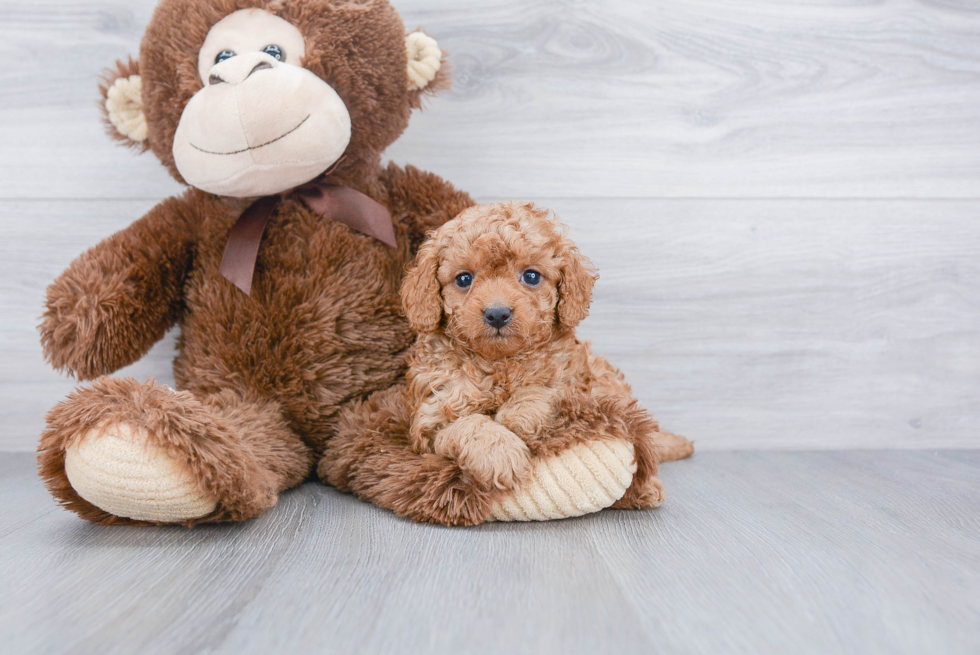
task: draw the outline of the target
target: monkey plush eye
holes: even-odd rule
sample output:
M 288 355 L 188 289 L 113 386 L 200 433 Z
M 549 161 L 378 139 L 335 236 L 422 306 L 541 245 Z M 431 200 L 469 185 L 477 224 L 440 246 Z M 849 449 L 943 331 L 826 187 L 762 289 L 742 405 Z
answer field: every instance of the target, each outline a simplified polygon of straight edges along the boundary
M 282 50 L 278 45 L 267 45 L 262 51 L 279 61 L 282 61 L 284 57 Z
M 458 288 L 463 289 L 467 288 L 472 285 L 473 279 L 473 274 L 466 272 L 457 275 L 455 279 L 455 283 Z
M 522 275 L 522 281 L 526 284 L 530 286 L 534 286 L 538 285 L 542 281 L 542 277 L 540 273 L 531 269 L 527 269 Z
M 216 56 L 215 61 L 215 65 L 230 58 L 235 56 L 235 52 L 227 50 L 223 50 Z

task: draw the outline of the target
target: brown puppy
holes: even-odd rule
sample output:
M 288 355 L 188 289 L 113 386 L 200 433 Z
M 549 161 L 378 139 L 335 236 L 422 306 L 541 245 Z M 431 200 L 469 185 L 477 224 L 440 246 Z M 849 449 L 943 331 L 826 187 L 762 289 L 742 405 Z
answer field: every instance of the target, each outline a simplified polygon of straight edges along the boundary
M 418 454 L 433 453 L 449 458 L 486 488 L 514 489 L 530 474 L 533 453 L 564 447 L 568 435 L 552 429 L 564 420 L 569 407 L 599 406 L 619 408 L 625 436 L 633 445 L 637 468 L 632 486 L 615 506 L 637 508 L 658 506 L 663 500 L 663 488 L 657 477 L 656 423 L 638 407 L 621 373 L 575 336 L 574 327 L 587 315 L 596 274 L 590 262 L 580 253 L 548 211 L 529 204 L 506 203 L 471 207 L 437 230 L 421 249 L 402 286 L 402 299 L 410 324 L 420 335 L 410 355 L 407 378 L 411 445 Z M 685 449 L 691 446 L 686 440 L 675 438 Z

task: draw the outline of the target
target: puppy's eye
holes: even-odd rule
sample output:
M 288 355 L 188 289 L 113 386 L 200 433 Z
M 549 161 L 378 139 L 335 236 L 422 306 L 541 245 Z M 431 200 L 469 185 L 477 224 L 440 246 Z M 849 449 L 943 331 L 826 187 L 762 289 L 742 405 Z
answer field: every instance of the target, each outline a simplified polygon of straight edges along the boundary
M 534 286 L 538 285 L 542 281 L 542 277 L 540 273 L 531 269 L 527 269 L 522 275 L 522 281 L 526 284 L 530 286 Z
M 284 54 L 281 49 L 279 45 L 267 45 L 263 50 L 263 52 L 271 56 L 277 60 L 281 62 L 284 58 Z
M 455 279 L 455 283 L 458 288 L 463 289 L 467 288 L 472 285 L 473 279 L 473 274 L 466 272 L 457 275 Z
M 215 65 L 222 62 L 233 57 L 237 54 L 232 51 L 228 50 L 224 50 L 219 52 L 215 59 Z

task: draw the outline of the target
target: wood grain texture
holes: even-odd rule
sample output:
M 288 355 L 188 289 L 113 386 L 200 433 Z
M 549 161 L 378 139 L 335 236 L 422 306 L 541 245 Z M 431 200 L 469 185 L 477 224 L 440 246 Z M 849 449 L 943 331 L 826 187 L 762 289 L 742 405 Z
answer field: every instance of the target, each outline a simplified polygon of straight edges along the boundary
M 539 200 L 557 211 L 582 251 L 593 259 L 601 272 L 591 313 L 579 333 L 625 372 L 640 400 L 669 428 L 696 439 L 699 449 L 972 448 L 980 446 L 980 235 L 975 223 L 980 207 L 976 201 Z M 5 306 L 0 321 L 0 348 L 7 363 L 0 370 L 1 450 L 34 450 L 45 412 L 72 388 L 73 382 L 53 372 L 43 363 L 36 328 L 46 285 L 82 250 L 127 224 L 152 206 L 148 201 L 53 201 L 49 202 L 0 202 L 0 214 L 11 218 L 7 241 L 0 241 L 0 290 Z M 121 373 L 171 383 L 170 362 L 174 352 L 172 335 L 140 362 Z
M 555 0 L 394 0 L 409 28 L 424 25 L 452 55 L 456 84 L 450 94 L 434 99 L 389 154 L 396 161 L 413 163 L 445 175 L 477 196 L 555 197 L 977 197 L 980 162 L 980 6 L 967 0 L 815 3 L 808 0 L 756 0 L 748 4 L 717 0 L 609 0 L 602 2 Z M 137 53 L 139 39 L 156 0 L 39 0 L 29 3 L 4 0 L 0 7 L 0 53 L 13 63 L 0 76 L 0 198 L 160 198 L 178 188 L 151 156 L 137 157 L 103 136 L 96 107 L 96 76 L 115 59 Z
M 194 528 L 108 528 L 90 525 L 55 507 L 35 477 L 30 455 L 0 455 L 0 586 L 4 590 L 0 634 L 7 653 L 257 653 L 280 652 L 377 653 L 740 653 L 917 653 L 969 654 L 980 648 L 980 451 L 843 453 L 704 453 L 662 469 L 669 500 L 661 509 L 642 512 L 609 511 L 579 519 L 528 525 L 494 524 L 468 529 L 415 525 L 314 482 L 289 493 L 265 516 L 245 524 Z
M 43 311 L 45 289 L 80 253 L 137 219 L 156 203 L 149 201 L 65 201 L 55 202 L 28 201 L 24 202 L 0 202 L 0 223 L 4 226 L 5 236 L 0 241 L 0 354 L 5 360 L 0 372 L 0 450 L 33 451 L 43 429 L 45 413 L 77 385 L 73 380 L 52 370 L 44 361 L 37 329 Z M 171 362 L 175 353 L 175 333 L 171 333 L 139 362 L 120 371 L 118 375 L 131 375 L 141 380 L 154 376 L 160 383 L 174 385 Z

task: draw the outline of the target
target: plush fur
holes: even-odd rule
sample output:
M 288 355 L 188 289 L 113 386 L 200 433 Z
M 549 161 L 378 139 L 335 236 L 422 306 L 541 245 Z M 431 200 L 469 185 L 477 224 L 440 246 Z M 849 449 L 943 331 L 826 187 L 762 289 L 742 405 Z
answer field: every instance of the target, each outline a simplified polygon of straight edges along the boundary
M 448 67 L 443 67 L 426 89 L 410 91 L 407 87 L 405 28 L 396 10 L 385 0 L 366 0 L 351 2 L 344 0 L 163 0 L 156 10 L 142 41 L 138 66 L 144 84 L 143 102 L 149 128 L 149 147 L 177 180 L 182 181 L 172 157 L 173 137 L 182 112 L 188 101 L 203 85 L 198 75 L 197 55 L 211 27 L 222 18 L 240 9 L 258 7 L 299 27 L 307 42 L 303 66 L 331 85 L 346 103 L 354 129 L 344 165 L 336 174 L 336 181 L 354 186 L 373 184 L 376 175 L 380 153 L 406 129 L 412 109 L 421 106 L 422 96 L 448 87 Z
M 160 204 L 139 220 L 81 255 L 49 288 L 40 332 L 46 358 L 53 365 L 95 385 L 78 390 L 50 412 L 39 448 L 39 469 L 54 497 L 85 518 L 102 523 L 135 522 L 106 514 L 77 496 L 64 473 L 64 452 L 80 433 L 125 420 L 145 427 L 153 440 L 167 447 L 218 500 L 216 511 L 202 521 L 239 520 L 255 516 L 274 504 L 278 493 L 305 480 L 334 430 L 340 407 L 400 380 L 413 335 L 401 311 L 399 289 L 404 271 L 426 234 L 474 203 L 438 176 L 411 167 L 381 166 L 380 154 L 403 130 L 423 91 L 408 89 L 404 27 L 396 11 L 384 0 L 353 3 L 323 0 L 260 1 L 164 0 L 158 7 L 143 39 L 139 63 L 121 63 L 107 74 L 103 90 L 116 76 L 143 75 L 143 106 L 150 126 L 147 144 L 179 181 L 170 149 L 183 106 L 200 86 L 196 55 L 211 25 L 227 14 L 244 7 L 261 7 L 296 24 L 307 37 L 305 65 L 329 82 L 342 97 L 352 116 L 352 138 L 344 160 L 328 180 L 364 192 L 392 211 L 397 249 L 315 214 L 288 193 L 278 205 L 261 244 L 251 296 L 243 294 L 217 272 L 230 228 L 249 202 L 214 196 L 193 188 Z M 139 359 L 175 324 L 181 331 L 174 371 L 181 393 L 174 395 L 156 384 L 102 377 Z M 447 86 L 443 69 L 427 91 Z
M 659 457 L 658 438 L 664 442 L 664 453 L 670 460 L 691 454 L 690 442 L 674 435 L 660 434 L 656 422 L 637 403 L 621 373 L 575 336 L 574 327 L 587 315 L 596 276 L 590 263 L 581 255 L 549 213 L 530 204 L 505 203 L 470 208 L 438 230 L 421 249 L 401 289 L 405 311 L 419 336 L 411 352 L 406 383 L 344 409 L 337 433 L 320 465 L 320 475 L 340 488 L 414 519 L 454 524 L 473 524 L 487 519 L 492 503 L 527 479 L 533 458 L 547 457 L 585 440 L 623 439 L 633 444 L 637 467 L 632 485 L 614 507 L 643 508 L 660 504 L 664 493 L 656 476 Z M 505 327 L 495 329 L 483 318 L 486 307 L 506 306 L 513 317 Z M 473 283 L 463 289 L 455 282 L 459 274 L 471 274 Z M 529 270 L 540 273 L 537 284 L 527 284 L 522 275 Z

